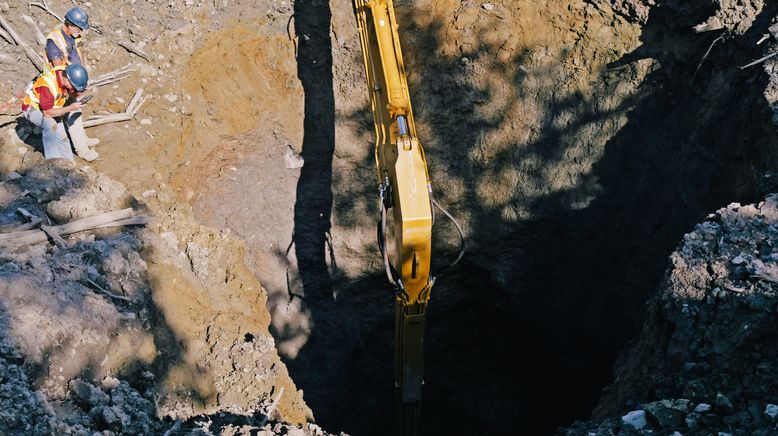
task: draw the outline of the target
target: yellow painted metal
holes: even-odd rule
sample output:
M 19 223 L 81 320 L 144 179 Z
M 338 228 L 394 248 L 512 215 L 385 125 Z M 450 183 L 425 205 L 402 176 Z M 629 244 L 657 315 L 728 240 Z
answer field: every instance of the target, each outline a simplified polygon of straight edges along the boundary
M 388 177 L 392 188 L 394 231 L 396 248 L 395 269 L 399 272 L 406 295 L 404 305 L 426 304 L 429 298 L 428 292 L 431 243 L 432 213 L 429 194 L 430 184 L 424 151 L 416 136 L 416 132 L 393 6 L 391 0 L 354 0 L 355 8 L 376 130 L 376 148 L 375 152 L 379 183 Z M 397 119 L 401 116 L 406 120 L 407 134 L 401 135 Z
M 395 244 L 394 267 L 399 274 L 402 287 L 396 298 L 396 350 L 395 381 L 398 403 L 398 434 L 415 434 L 420 407 L 423 378 L 423 342 L 426 308 L 429 301 L 432 284 L 430 273 L 432 218 L 430 195 L 431 186 L 424 151 L 417 136 L 392 0 L 353 0 L 360 38 L 376 133 L 375 157 L 379 184 L 387 184 L 391 186 Z M 402 122 L 406 128 L 401 131 Z

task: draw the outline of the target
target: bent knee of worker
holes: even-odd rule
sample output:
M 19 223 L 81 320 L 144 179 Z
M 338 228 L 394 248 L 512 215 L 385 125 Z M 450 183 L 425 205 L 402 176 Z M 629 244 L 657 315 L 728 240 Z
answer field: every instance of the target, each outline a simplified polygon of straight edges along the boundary
M 44 123 L 42 127 L 44 139 L 49 138 L 56 138 L 56 140 L 63 142 L 67 142 L 67 134 L 63 124 L 58 122 L 53 119 L 49 118 L 45 118 Z
M 42 127 L 44 119 L 42 112 L 38 110 L 33 109 L 29 109 L 24 112 L 24 118 L 29 122 L 39 127 Z
M 43 117 L 41 121 L 41 127 L 50 131 L 55 131 L 57 128 L 59 124 L 55 119 L 47 117 Z

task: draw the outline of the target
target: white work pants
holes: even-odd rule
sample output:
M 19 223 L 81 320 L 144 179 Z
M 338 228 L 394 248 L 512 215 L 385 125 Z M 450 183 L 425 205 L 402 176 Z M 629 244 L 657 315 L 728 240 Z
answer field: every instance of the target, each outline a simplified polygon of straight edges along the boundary
M 73 140 L 73 146 L 78 154 L 88 152 L 87 139 L 86 133 L 83 126 L 83 116 L 80 111 L 68 113 L 61 117 L 59 122 L 53 118 L 45 117 L 39 109 L 29 108 L 24 113 L 25 119 L 42 129 L 42 136 L 44 151 L 44 155 L 46 159 L 63 158 L 72 160 L 74 157 L 71 149 L 70 140 Z M 65 129 L 64 123 L 67 123 L 67 132 Z M 69 141 L 67 133 L 70 133 L 70 139 Z

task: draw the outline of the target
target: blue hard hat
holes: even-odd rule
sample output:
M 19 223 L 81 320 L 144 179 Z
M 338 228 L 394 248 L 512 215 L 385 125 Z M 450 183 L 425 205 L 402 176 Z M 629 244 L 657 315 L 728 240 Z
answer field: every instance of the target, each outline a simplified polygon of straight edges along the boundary
M 65 22 L 72 24 L 78 27 L 83 30 L 87 30 L 90 26 L 89 25 L 89 18 L 85 11 L 78 7 L 74 7 L 68 11 L 65 15 Z
M 65 70 L 65 76 L 71 83 L 76 90 L 80 92 L 85 90 L 88 84 L 89 77 L 86 69 L 82 65 L 78 64 L 73 64 L 68 66 Z

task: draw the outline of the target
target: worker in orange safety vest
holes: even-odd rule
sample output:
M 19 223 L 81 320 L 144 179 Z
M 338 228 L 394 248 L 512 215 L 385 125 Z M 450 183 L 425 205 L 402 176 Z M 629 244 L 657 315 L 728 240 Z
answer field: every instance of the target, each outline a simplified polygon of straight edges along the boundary
M 56 66 L 39 75 L 27 88 L 25 97 L 23 101 L 22 110 L 26 120 L 42 129 L 44 154 L 47 159 L 60 158 L 73 160 L 71 142 L 79 157 L 88 161 L 94 161 L 99 155 L 94 151 L 89 149 L 86 143 L 87 140 L 80 111 L 83 104 L 77 100 L 79 94 L 85 90 L 88 84 L 88 73 L 82 65 Z

